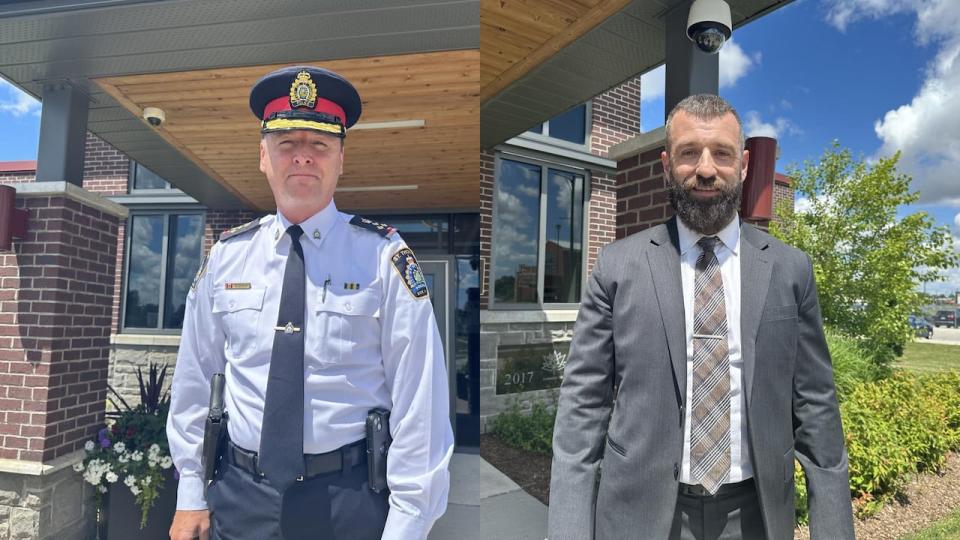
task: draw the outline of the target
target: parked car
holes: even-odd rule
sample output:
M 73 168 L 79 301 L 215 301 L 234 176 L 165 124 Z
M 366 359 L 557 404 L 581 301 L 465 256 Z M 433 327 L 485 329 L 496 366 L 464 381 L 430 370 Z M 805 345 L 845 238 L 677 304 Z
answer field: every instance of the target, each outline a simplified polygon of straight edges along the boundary
M 952 328 L 957 328 L 957 314 L 955 310 L 940 310 L 934 315 L 933 324 L 937 327 L 944 326 Z
M 914 330 L 915 336 L 930 339 L 933 334 L 934 328 L 924 317 L 917 315 L 910 315 L 908 318 L 908 323 L 913 330 Z

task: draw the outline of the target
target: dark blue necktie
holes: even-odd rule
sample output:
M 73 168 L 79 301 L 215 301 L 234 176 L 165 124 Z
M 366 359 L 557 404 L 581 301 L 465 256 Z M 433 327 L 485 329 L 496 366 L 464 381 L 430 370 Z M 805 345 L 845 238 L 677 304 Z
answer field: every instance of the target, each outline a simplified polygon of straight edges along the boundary
M 281 493 L 304 474 L 303 443 L 304 355 L 305 272 L 303 251 L 299 240 L 304 231 L 299 225 L 292 225 L 286 231 L 292 242 L 284 273 L 282 292 L 272 352 L 264 409 L 260 448 L 259 467 L 270 483 Z

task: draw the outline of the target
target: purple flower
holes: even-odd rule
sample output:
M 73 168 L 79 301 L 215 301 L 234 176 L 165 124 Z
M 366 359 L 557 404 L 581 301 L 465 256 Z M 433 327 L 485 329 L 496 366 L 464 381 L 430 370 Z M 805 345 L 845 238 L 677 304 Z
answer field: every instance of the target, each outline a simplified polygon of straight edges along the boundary
M 98 433 L 98 442 L 102 448 L 108 448 L 111 444 L 110 440 L 107 435 L 108 431 L 107 428 L 102 428 Z

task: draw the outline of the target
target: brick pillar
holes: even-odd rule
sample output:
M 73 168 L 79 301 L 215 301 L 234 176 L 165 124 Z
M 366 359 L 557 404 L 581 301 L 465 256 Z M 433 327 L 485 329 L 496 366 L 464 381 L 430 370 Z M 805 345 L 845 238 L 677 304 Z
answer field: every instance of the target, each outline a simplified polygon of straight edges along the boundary
M 611 151 L 612 157 L 618 160 L 616 180 L 617 180 L 616 238 L 621 238 L 661 223 L 673 216 L 674 212 L 669 203 L 660 155 L 664 148 L 662 129 L 648 133 L 617 146 Z
M 64 181 L 18 184 L 17 206 L 29 212 L 27 237 L 14 243 L 14 252 L 0 255 L 0 434 L 0 524 L 1 538 L 58 539 L 83 538 L 91 532 L 91 490 L 69 466 L 83 458 L 83 445 L 103 426 L 119 221 L 126 215 L 126 208 Z

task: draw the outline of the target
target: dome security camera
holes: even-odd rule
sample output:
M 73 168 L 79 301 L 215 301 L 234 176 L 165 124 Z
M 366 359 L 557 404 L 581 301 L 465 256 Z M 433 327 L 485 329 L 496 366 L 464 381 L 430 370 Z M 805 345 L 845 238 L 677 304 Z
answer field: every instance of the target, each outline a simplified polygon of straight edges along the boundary
M 152 127 L 159 127 L 165 120 L 165 114 L 162 109 L 154 107 L 145 107 L 143 110 L 143 117 Z
M 723 0 L 695 0 L 690 8 L 688 17 L 687 32 L 688 38 L 695 42 L 700 50 L 708 54 L 716 54 L 732 34 L 732 25 L 729 5 Z

